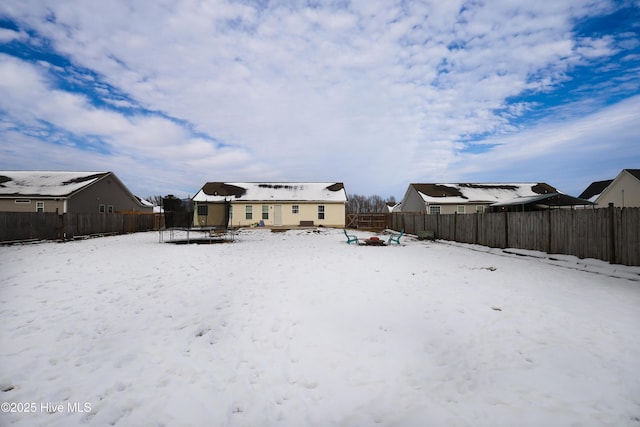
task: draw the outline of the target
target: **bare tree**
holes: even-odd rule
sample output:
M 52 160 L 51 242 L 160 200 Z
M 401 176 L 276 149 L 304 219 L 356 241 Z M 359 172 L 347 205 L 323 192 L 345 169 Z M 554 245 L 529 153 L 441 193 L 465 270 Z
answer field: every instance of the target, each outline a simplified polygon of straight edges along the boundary
M 395 205 L 395 199 L 392 195 L 386 200 L 377 195 L 370 196 L 366 196 L 355 194 L 348 195 L 348 201 L 346 205 L 346 212 L 351 214 L 366 213 L 384 213 L 388 212 L 387 206 L 391 204 Z
M 149 196 L 144 199 L 150 202 L 155 206 L 161 206 L 162 204 L 162 202 L 163 196 L 159 195 L 154 195 L 156 196 Z

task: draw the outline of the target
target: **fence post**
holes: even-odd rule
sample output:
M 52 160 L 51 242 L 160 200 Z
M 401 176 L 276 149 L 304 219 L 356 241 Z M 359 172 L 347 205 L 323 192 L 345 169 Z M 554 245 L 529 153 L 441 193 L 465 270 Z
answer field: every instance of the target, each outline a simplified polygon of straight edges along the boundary
M 547 225 L 548 229 L 547 236 L 546 249 L 546 253 L 551 253 L 552 232 L 551 210 L 549 207 L 547 210 Z
M 64 232 L 64 223 L 63 214 L 58 214 L 57 218 L 56 235 L 56 239 L 59 240 L 65 240 L 64 237 L 65 233 Z
M 615 209 L 613 203 L 608 203 L 609 223 L 609 234 L 610 234 L 609 238 L 610 252 L 609 261 L 612 265 L 616 263 L 615 233 Z
M 504 246 L 505 248 L 509 247 L 509 228 L 508 224 L 509 220 L 508 212 L 509 211 L 505 210 L 504 221 L 504 230 L 505 234 L 504 241 Z
M 474 240 L 474 244 L 479 244 L 479 217 L 480 213 L 477 211 L 476 210 L 475 227 Z
M 453 241 L 456 241 L 457 243 L 457 221 L 458 215 L 457 211 L 455 212 L 454 213 L 454 220 L 453 229 L 454 227 L 453 234 Z
M 64 213 L 63 216 L 63 228 L 64 232 L 65 240 L 69 239 L 71 237 L 72 239 L 74 235 L 73 228 L 73 224 L 71 223 L 72 219 L 72 214 L 68 213 Z

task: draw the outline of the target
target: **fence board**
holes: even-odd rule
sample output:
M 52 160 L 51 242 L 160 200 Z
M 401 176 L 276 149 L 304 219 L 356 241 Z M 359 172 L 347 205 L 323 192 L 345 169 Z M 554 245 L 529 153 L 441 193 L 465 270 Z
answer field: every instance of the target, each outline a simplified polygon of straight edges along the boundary
M 0 241 L 17 241 L 37 239 L 56 239 L 61 228 L 59 222 L 59 215 L 55 213 L 39 212 L 0 212 Z
M 358 214 L 346 214 L 346 221 L 345 223 L 347 228 L 352 228 L 381 230 L 393 227 L 390 221 L 391 217 L 389 213 L 360 213 Z
M 485 246 L 502 248 L 506 247 L 505 225 L 506 219 L 506 215 L 501 213 L 496 214 L 480 214 L 478 236 L 479 234 L 478 244 L 485 245 Z
M 546 251 L 546 246 L 548 231 L 547 212 L 537 211 L 539 212 L 510 212 L 508 216 L 509 223 L 507 228 L 509 233 L 508 240 L 510 247 L 542 251 Z
M 475 243 L 491 247 L 527 249 L 550 253 L 572 255 L 582 258 L 594 258 L 626 265 L 640 266 L 640 208 L 611 208 L 601 209 L 584 209 L 578 210 L 562 209 L 528 212 L 514 212 L 475 214 L 432 215 L 424 213 L 393 213 L 390 220 L 391 228 L 398 230 L 404 228 L 407 233 L 414 234 L 424 230 L 434 231 L 436 239 L 451 240 L 467 243 Z
M 124 214 L 76 213 L 60 215 L 56 213 L 14 212 L 0 212 L 0 242 L 35 240 L 47 240 L 70 239 L 77 236 L 108 234 L 119 234 L 132 232 L 153 230 L 155 225 L 155 214 Z
M 456 240 L 460 242 L 474 244 L 472 243 L 476 243 L 476 223 L 477 215 L 473 214 L 461 214 L 456 216 Z
M 640 209 L 632 208 L 624 208 L 620 210 L 620 221 L 615 224 L 620 228 L 616 230 L 616 234 L 620 235 L 620 238 L 616 239 L 617 247 L 616 245 L 617 262 L 626 265 L 640 265 L 640 263 L 632 264 L 640 258 Z

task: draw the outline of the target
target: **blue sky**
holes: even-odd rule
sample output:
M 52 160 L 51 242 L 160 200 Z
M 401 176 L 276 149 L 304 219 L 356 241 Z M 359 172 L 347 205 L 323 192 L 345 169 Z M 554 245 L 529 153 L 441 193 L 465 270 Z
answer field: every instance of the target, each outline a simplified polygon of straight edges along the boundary
M 349 193 L 402 197 L 410 182 L 546 182 L 571 195 L 578 195 L 593 181 L 614 178 L 623 168 L 640 168 L 640 1 L 570 0 L 534 2 L 522 0 L 464 1 L 265 1 L 187 0 L 153 1 L 6 0 L 0 3 L 0 169 L 114 171 L 131 190 L 142 197 L 161 194 L 192 195 L 207 181 L 343 181 Z

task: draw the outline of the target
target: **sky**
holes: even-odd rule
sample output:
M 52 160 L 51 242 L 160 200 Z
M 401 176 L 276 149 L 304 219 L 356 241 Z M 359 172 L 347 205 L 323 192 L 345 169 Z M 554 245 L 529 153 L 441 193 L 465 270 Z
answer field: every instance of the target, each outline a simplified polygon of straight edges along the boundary
M 140 197 L 163 195 L 193 196 L 206 181 L 255 181 L 344 182 L 347 193 L 402 198 L 410 182 L 545 182 L 576 197 L 593 181 L 615 178 L 623 168 L 640 168 L 640 0 L 558 0 L 426 1 L 350 0 L 322 1 L 216 0 L 96 1 L 60 0 L 5 0 L 0 3 L 0 170 L 112 171 Z

